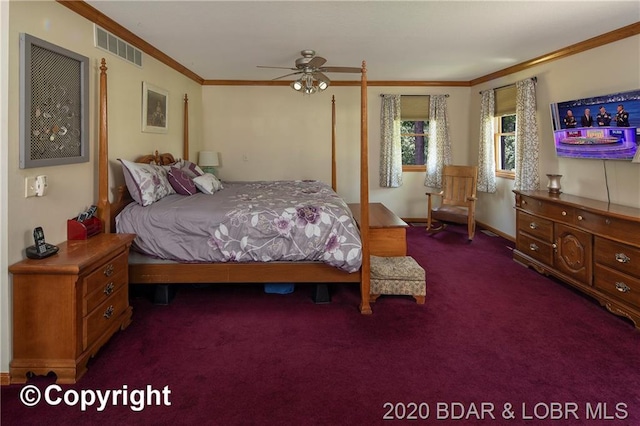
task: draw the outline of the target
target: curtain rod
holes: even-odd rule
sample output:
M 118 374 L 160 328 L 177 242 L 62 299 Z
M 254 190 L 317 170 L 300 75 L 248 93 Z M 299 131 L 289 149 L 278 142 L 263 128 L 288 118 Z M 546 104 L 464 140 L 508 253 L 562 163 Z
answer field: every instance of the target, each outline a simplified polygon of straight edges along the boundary
M 492 89 L 493 90 L 497 90 L 508 87 L 513 86 L 516 84 L 514 83 L 512 84 L 510 84 L 497 87 Z M 536 76 L 529 78 L 535 83 L 537 83 L 537 78 Z M 483 91 L 479 92 L 481 94 L 482 92 Z
M 424 96 L 435 96 L 437 95 L 421 94 L 415 94 L 411 95 L 401 95 L 399 96 L 407 97 Z M 385 94 L 381 94 L 378 96 L 382 97 L 386 95 Z M 448 97 L 449 97 L 449 94 L 446 94 L 443 96 Z

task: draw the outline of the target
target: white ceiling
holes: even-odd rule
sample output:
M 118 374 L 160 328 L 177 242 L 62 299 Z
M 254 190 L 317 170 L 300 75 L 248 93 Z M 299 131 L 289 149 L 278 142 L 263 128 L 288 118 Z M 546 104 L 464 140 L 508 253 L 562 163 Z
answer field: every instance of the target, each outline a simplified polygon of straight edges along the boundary
M 326 66 L 358 66 L 366 59 L 369 80 L 468 81 L 640 21 L 640 1 L 552 1 L 311 1 L 141 1 L 87 0 L 89 4 L 204 79 L 245 80 L 269 80 L 285 74 L 288 70 L 260 69 L 257 65 L 292 67 L 303 49 L 312 49 L 327 60 Z M 359 78 L 357 74 L 334 74 L 328 76 L 335 80 L 351 80 Z

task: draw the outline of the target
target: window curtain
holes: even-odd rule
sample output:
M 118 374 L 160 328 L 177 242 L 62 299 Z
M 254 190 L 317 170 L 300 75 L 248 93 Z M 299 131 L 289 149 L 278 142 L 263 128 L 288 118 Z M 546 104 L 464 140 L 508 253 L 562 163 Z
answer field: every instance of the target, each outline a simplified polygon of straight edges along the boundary
M 401 95 L 383 95 L 382 99 L 381 116 L 381 142 L 380 165 L 380 187 L 400 187 L 402 184 L 402 154 L 401 139 L 400 135 L 401 131 Z
M 426 175 L 424 185 L 433 188 L 441 188 L 442 184 L 442 176 L 443 166 L 451 164 L 451 147 L 449 135 L 449 126 L 446 99 L 447 95 L 430 95 L 430 102 L 429 129 L 429 140 L 427 150 Z
M 514 190 L 535 190 L 539 189 L 539 174 L 538 170 L 539 156 L 539 144 L 538 129 L 536 115 L 536 99 L 535 82 L 531 79 L 526 79 L 516 83 L 516 138 L 515 161 L 515 173 Z
M 496 193 L 495 158 L 494 128 L 495 93 L 493 89 L 481 92 L 480 132 L 478 167 L 478 191 L 492 193 Z

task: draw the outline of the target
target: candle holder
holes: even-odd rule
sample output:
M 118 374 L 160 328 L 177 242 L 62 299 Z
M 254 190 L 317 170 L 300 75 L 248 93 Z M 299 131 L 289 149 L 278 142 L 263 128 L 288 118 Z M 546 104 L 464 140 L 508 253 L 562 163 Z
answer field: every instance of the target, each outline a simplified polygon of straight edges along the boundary
M 561 186 L 560 181 L 562 177 L 562 175 L 558 174 L 547 174 L 546 176 L 548 177 L 549 181 L 547 187 L 550 194 L 557 195 L 561 193 Z

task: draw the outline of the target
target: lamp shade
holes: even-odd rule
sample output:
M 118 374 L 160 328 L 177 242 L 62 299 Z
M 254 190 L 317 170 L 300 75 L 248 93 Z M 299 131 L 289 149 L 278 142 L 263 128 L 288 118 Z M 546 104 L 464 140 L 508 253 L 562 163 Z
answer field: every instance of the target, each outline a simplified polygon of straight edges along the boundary
M 215 167 L 219 166 L 218 152 L 210 151 L 200 151 L 198 157 L 198 165 L 202 167 Z

